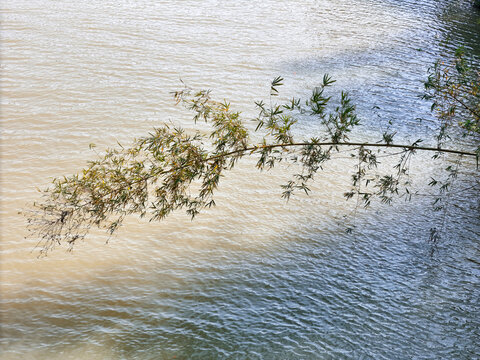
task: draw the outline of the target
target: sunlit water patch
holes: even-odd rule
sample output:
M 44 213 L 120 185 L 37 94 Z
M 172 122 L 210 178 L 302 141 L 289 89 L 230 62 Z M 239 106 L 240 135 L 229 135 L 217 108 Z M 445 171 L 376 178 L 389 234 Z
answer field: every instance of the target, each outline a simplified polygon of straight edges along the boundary
M 25 220 L 16 213 L 39 196 L 34 187 L 43 187 L 54 177 L 75 172 L 94 156 L 87 145 L 114 146 L 117 141 L 127 144 L 161 122 L 172 120 L 191 130 L 188 114 L 173 106 L 170 92 L 181 86 L 180 78 L 191 87 L 212 89 L 215 96 L 229 99 L 247 118 L 254 115 L 253 101 L 268 95 L 270 81 L 279 74 L 286 78 L 280 98 L 306 96 L 327 72 L 337 80 L 332 93 L 347 89 L 356 103 L 363 124 L 358 138 L 373 140 L 387 128 L 406 141 L 428 136 L 439 126 L 429 112 L 429 105 L 420 98 L 427 68 L 442 54 L 451 54 L 459 42 L 478 55 L 479 33 L 478 14 L 466 7 L 452 7 L 443 1 L 251 1 L 221 2 L 75 1 L 12 0 L 2 2 L 1 252 L 1 332 L 0 355 L 1 359 L 234 358 L 263 359 L 338 358 L 445 358 L 472 359 L 480 353 L 480 291 L 478 193 L 472 188 L 474 161 L 462 159 L 462 171 L 449 200 L 448 212 L 433 213 L 425 183 L 442 167 L 457 160 L 450 156 L 434 161 L 427 155 L 418 155 L 411 165 L 421 195 L 410 202 L 355 210 L 355 201 L 345 202 L 342 195 L 350 181 L 348 152 L 318 176 L 311 197 L 301 196 L 284 203 L 279 185 L 287 180 L 292 169 L 279 167 L 269 174 L 254 172 L 254 162 L 248 159 L 222 181 L 216 207 L 193 221 L 179 213 L 159 224 L 131 218 L 107 245 L 103 234 L 95 233 L 70 254 L 60 247 L 44 259 L 36 259 L 35 242 L 23 240 Z M 314 119 L 305 118 L 298 125 L 297 136 L 312 135 L 321 128 Z M 431 227 L 440 229 L 443 237 L 436 247 L 426 242 Z M 388 156 L 382 163 L 393 164 Z

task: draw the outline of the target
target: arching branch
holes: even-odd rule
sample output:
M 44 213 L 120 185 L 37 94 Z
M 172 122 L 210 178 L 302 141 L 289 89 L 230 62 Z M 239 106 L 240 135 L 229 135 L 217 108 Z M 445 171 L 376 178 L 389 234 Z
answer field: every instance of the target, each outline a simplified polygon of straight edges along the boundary
M 285 104 L 272 104 L 269 108 L 262 102 L 255 103 L 259 111 L 255 132 L 250 132 L 238 112 L 231 110 L 229 103 L 211 100 L 209 91 L 194 92 L 187 88 L 174 93 L 175 100 L 194 113 L 193 119 L 195 123 L 202 119 L 207 125 L 207 131 L 188 134 L 181 128 L 169 125 L 160 126 L 147 136 L 136 141 L 132 147 L 107 150 L 104 156 L 92 162 L 79 174 L 54 180 L 52 186 L 43 192 L 43 198 L 26 213 L 31 235 L 39 239 L 43 255 L 63 241 L 72 246 L 78 241 L 85 238 L 92 227 L 104 228 L 112 235 L 130 213 L 160 221 L 175 210 L 184 209 L 193 219 L 201 210 L 216 205 L 213 196 L 225 171 L 232 169 L 240 159 L 246 156 L 256 156 L 258 169 L 268 169 L 282 161 L 299 165 L 301 171 L 293 176 L 291 180 L 282 186 L 283 196 L 288 199 L 295 191 L 309 192 L 308 182 L 313 180 L 315 174 L 343 148 L 358 148 L 359 169 L 353 179 L 353 185 L 372 182 L 374 191 L 358 193 L 367 206 L 374 196 L 387 203 L 398 191 L 402 177 L 406 172 L 409 157 L 417 151 L 422 151 L 478 157 L 478 153 L 466 150 L 421 146 L 419 141 L 409 144 L 393 144 L 393 135 L 386 136 L 379 142 L 365 142 L 351 141 L 349 137 L 359 121 L 355 113 L 355 109 L 346 93 L 341 93 L 339 105 L 329 109 L 330 98 L 325 95 L 326 90 L 334 81 L 326 75 L 321 86 L 312 91 L 312 96 L 304 102 L 294 99 Z M 401 160 L 392 173 L 365 180 L 366 169 L 376 169 L 377 156 L 371 149 L 400 149 Z M 299 115 L 316 117 L 324 127 L 324 132 L 317 137 L 296 141 L 292 131 Z M 271 83 L 271 97 L 276 96 L 283 79 L 277 78 Z M 261 138 L 260 142 L 252 143 L 250 139 L 252 134 Z M 345 194 L 347 199 L 353 196 L 354 192 L 348 190 Z

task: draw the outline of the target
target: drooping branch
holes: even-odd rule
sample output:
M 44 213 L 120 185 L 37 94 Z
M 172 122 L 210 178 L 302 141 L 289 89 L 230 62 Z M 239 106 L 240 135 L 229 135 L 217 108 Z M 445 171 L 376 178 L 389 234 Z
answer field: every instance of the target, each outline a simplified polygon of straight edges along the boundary
M 303 104 L 296 98 L 285 104 L 272 104 L 268 107 L 262 102 L 255 103 L 259 111 L 255 135 L 263 140 L 255 144 L 250 141 L 250 134 L 239 112 L 231 111 L 229 103 L 211 100 L 209 91 L 193 92 L 187 88 L 174 93 L 175 100 L 194 112 L 193 121 L 203 120 L 212 129 L 205 133 L 186 134 L 182 128 L 163 125 L 144 138 L 137 140 L 132 147 L 108 150 L 104 156 L 93 162 L 80 174 L 53 180 L 53 186 L 44 191 L 42 201 L 36 202 L 27 215 L 31 235 L 39 239 L 43 254 L 62 242 L 67 242 L 71 247 L 79 240 L 84 239 L 92 227 L 105 228 L 111 235 L 115 232 L 128 214 L 136 214 L 142 217 L 147 216 L 152 220 L 161 220 L 175 210 L 184 209 L 193 218 L 204 209 L 216 205 L 213 196 L 225 171 L 234 168 L 238 160 L 246 156 L 258 156 L 257 168 L 267 170 L 282 161 L 299 165 L 301 171 L 293 175 L 292 179 L 282 186 L 284 198 L 288 199 L 295 191 L 309 192 L 308 183 L 313 180 L 315 174 L 343 147 L 358 148 L 358 168 L 352 180 L 355 190 L 344 193 L 347 200 L 356 193 L 362 196 L 365 206 L 369 205 L 372 198 L 377 197 L 383 202 L 390 202 L 393 196 L 398 195 L 401 179 L 408 169 L 408 158 L 417 151 L 452 154 L 478 157 L 478 153 L 466 150 L 421 146 L 419 140 L 411 144 L 393 144 L 393 134 L 384 134 L 381 142 L 365 142 L 351 141 L 349 137 L 352 131 L 359 123 L 354 106 L 345 92 L 341 94 L 339 105 L 330 110 L 328 105 L 330 100 L 324 93 L 334 81 L 326 75 L 322 83 Z M 395 167 L 394 173 L 366 179 L 367 171 L 377 167 L 377 157 L 372 149 L 390 149 L 400 149 L 401 160 Z M 326 130 L 320 136 L 296 142 L 292 132 L 298 114 L 316 117 Z M 283 79 L 277 78 L 272 82 L 270 95 L 276 96 Z M 362 180 L 367 185 L 373 182 L 373 190 L 359 192 Z

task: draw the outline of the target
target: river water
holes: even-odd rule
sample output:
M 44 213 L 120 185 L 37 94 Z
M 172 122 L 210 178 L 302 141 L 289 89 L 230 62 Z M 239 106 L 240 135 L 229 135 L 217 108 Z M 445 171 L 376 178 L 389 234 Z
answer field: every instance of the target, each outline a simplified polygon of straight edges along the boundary
M 131 218 L 107 245 L 103 234 L 94 233 L 70 253 L 61 247 L 39 260 L 34 239 L 25 240 L 25 220 L 17 212 L 39 197 L 35 187 L 43 188 L 55 177 L 76 172 L 96 156 L 87 146 L 95 142 L 97 151 L 120 142 L 126 144 L 167 120 L 192 128 L 187 112 L 173 105 L 170 93 L 181 86 L 180 78 L 193 88 L 210 88 L 219 99 L 226 98 L 248 118 L 254 114 L 253 102 L 268 95 L 269 81 L 281 74 L 285 79 L 284 96 L 306 96 L 327 72 L 337 80 L 334 91 L 349 90 L 363 124 L 357 137 L 376 141 L 381 130 L 392 129 L 403 142 L 430 135 L 439 126 L 429 113 L 429 104 L 419 99 L 428 66 L 442 54 L 449 55 L 460 42 L 480 56 L 479 15 L 465 4 L 450 5 L 440 1 L 325 0 L 151 1 L 110 0 L 92 1 L 2 0 L 1 283 L 1 324 L 0 359 L 207 359 L 224 358 L 257 359 L 475 359 L 480 355 L 480 239 L 478 187 L 466 191 L 477 175 L 472 161 L 464 159 L 446 212 L 432 212 L 431 197 L 419 196 L 410 201 L 355 211 L 355 202 L 343 200 L 352 163 L 339 158 L 317 177 L 311 196 L 299 196 L 286 203 L 280 198 L 280 184 L 288 179 L 289 169 L 280 167 L 271 173 L 258 174 L 248 159 L 222 181 L 215 207 L 192 221 L 181 212 L 158 224 Z M 436 161 L 421 153 L 412 162 L 412 175 L 419 188 L 457 158 L 448 156 Z M 297 137 L 314 134 L 320 127 L 308 117 L 298 123 Z M 440 228 L 441 240 L 436 248 L 426 241 L 431 227 Z M 344 230 L 355 225 L 353 234 Z

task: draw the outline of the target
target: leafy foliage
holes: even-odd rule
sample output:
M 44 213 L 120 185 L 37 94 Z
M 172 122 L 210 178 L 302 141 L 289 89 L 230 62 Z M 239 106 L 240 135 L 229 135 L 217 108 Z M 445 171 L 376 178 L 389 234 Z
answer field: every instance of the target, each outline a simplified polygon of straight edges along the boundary
M 92 227 L 105 228 L 111 235 L 117 230 L 127 215 L 136 214 L 154 221 L 163 219 L 175 210 L 183 209 L 193 218 L 204 209 L 215 205 L 214 194 L 225 172 L 233 168 L 243 156 L 257 156 L 257 169 L 268 170 L 281 161 L 296 165 L 298 170 L 286 184 L 281 185 L 283 198 L 288 199 L 297 192 L 310 193 L 309 184 L 328 161 L 343 148 L 347 147 L 357 162 L 352 175 L 352 188 L 344 194 L 347 199 L 355 197 L 367 207 L 375 197 L 384 203 L 390 203 L 394 197 L 402 195 L 410 196 L 408 169 L 410 157 L 419 150 L 476 156 L 473 152 L 448 149 L 422 147 L 419 140 L 411 144 L 393 144 L 393 134 L 385 133 L 377 143 L 354 142 L 350 140 L 351 133 L 359 123 L 354 107 L 347 93 L 342 92 L 337 105 L 332 107 L 326 92 L 335 81 L 325 74 L 322 82 L 305 102 L 294 98 L 283 104 L 273 103 L 284 80 L 279 76 L 271 82 L 269 106 L 262 101 L 255 102 L 258 111 L 255 130 L 250 132 L 240 113 L 231 109 L 230 103 L 212 100 L 210 91 L 194 91 L 186 87 L 173 94 L 175 101 L 193 112 L 193 122 L 204 121 L 210 129 L 206 132 L 187 133 L 180 127 L 169 124 L 162 125 L 143 138 L 137 139 L 131 147 L 110 149 L 100 158 L 92 162 L 79 174 L 54 180 L 52 186 L 44 191 L 42 199 L 27 214 L 31 234 L 39 239 L 43 255 L 62 242 L 67 242 L 71 247 L 78 241 L 85 238 Z M 296 140 L 292 131 L 299 115 L 315 117 L 325 130 L 314 138 Z M 390 173 L 380 175 L 377 170 L 379 148 L 396 148 L 400 159 Z M 453 88 L 450 84 L 444 88 L 455 102 L 461 96 L 457 87 Z M 463 126 L 470 131 L 478 131 L 478 117 Z M 432 77 L 430 90 L 443 84 L 444 77 Z M 262 140 L 254 143 L 250 140 L 253 134 Z M 469 82 L 464 88 L 472 93 L 473 87 Z
M 438 60 L 429 71 L 428 81 L 424 84 L 427 92 L 424 98 L 429 100 L 433 100 L 432 109 L 442 121 L 442 128 L 438 136 L 439 144 L 445 137 L 447 128 L 455 122 L 468 133 L 473 133 L 480 134 L 480 70 L 474 66 L 474 61 L 467 56 L 464 48 L 458 48 L 455 54 L 455 58 L 450 62 Z
M 454 58 L 450 61 L 444 60 L 438 60 L 429 70 L 428 78 L 425 84 L 426 93 L 423 98 L 432 101 L 431 110 L 435 112 L 441 124 L 437 137 L 439 147 L 447 141 L 451 139 L 448 131 L 461 129 L 464 136 L 470 136 L 474 138 L 477 167 L 480 154 L 480 145 L 479 141 L 480 129 L 480 70 L 475 59 L 468 55 L 465 48 L 461 47 L 456 50 Z M 448 193 L 458 174 L 459 161 L 454 166 L 450 165 L 444 169 L 448 175 L 443 181 L 431 178 L 429 185 L 438 189 L 439 196 L 434 199 L 434 211 L 446 210 L 448 202 Z M 434 232 L 435 236 L 431 237 L 437 242 L 439 236 L 438 232 Z

